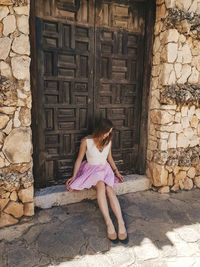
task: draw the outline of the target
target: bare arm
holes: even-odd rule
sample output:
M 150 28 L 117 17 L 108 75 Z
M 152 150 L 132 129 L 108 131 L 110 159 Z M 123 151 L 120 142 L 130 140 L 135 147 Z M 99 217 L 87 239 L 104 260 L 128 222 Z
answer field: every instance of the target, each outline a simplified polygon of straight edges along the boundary
M 79 169 L 84 156 L 86 152 L 86 139 L 82 139 L 79 151 L 78 156 L 75 162 L 74 167 L 73 174 L 72 178 L 76 177 L 77 173 Z
M 122 183 L 124 179 L 123 177 L 119 172 L 113 159 L 111 149 L 111 145 L 110 148 L 107 160 L 108 160 L 109 163 L 115 174 Z M 112 143 L 111 144 L 112 146 Z
M 81 140 L 81 143 L 77 159 L 76 160 L 74 165 L 73 176 L 69 179 L 67 180 L 66 184 L 68 189 L 69 189 L 69 185 L 76 179 L 76 176 L 80 167 L 81 163 L 86 152 L 87 147 L 86 143 L 86 139 L 85 138 Z

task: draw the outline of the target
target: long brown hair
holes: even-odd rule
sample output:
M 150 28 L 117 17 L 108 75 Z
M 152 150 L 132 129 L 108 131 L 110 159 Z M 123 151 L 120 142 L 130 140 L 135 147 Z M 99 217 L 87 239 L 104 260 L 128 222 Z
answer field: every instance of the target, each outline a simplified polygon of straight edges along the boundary
M 102 141 L 102 136 L 110 131 L 111 128 L 113 128 L 113 123 L 108 119 L 101 118 L 99 121 L 97 121 L 95 128 L 92 134 L 92 138 L 94 138 L 96 142 L 96 144 L 99 149 L 103 149 L 112 139 L 113 135 L 112 132 L 104 139 Z

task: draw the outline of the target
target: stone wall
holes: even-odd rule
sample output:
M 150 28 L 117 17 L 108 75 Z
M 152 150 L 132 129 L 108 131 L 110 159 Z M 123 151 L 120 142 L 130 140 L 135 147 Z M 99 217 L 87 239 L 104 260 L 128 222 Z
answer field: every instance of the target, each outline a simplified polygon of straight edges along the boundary
M 30 79 L 30 53 L 29 30 L 29 2 L 24 0 L 13 1 L 5 0 L 0 0 L 0 227 L 13 224 L 25 219 L 34 214 L 33 193 L 32 158 L 31 156 L 32 152 L 31 130 L 30 126 L 31 122 L 31 102 Z
M 156 21 L 154 31 L 155 37 L 153 51 L 153 62 L 151 78 L 149 124 L 148 142 L 147 159 L 148 163 L 147 174 L 158 191 L 163 192 L 176 191 L 180 189 L 190 190 L 194 187 L 200 187 L 200 74 L 200 0 L 157 0 L 156 17 Z

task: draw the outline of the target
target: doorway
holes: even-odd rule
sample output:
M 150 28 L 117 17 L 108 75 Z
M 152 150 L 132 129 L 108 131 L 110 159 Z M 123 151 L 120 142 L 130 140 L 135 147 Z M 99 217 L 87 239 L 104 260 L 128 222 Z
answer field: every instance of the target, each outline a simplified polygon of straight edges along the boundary
M 33 111 L 35 124 L 33 132 L 34 136 L 34 170 L 36 187 L 44 187 L 57 184 L 63 184 L 72 173 L 74 161 L 78 151 L 81 138 L 87 135 L 93 128 L 95 119 L 101 116 L 112 120 L 115 129 L 114 134 L 112 153 L 117 166 L 123 174 L 130 174 L 138 172 L 140 162 L 141 126 L 143 100 L 144 72 L 145 36 L 147 6 L 146 1 L 82 0 L 78 1 L 68 0 L 36 0 L 34 8 L 35 14 L 35 37 L 36 41 L 35 50 L 35 84 L 34 95 L 35 102 Z

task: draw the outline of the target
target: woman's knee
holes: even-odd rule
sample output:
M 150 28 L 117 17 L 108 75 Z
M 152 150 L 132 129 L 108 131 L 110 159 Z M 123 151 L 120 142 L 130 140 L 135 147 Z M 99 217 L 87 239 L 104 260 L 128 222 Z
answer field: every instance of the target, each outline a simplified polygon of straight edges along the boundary
M 99 191 L 100 190 L 105 190 L 105 183 L 103 181 L 99 181 L 96 185 L 96 189 Z
M 110 186 L 106 185 L 106 192 L 108 196 L 114 194 L 113 188 Z

